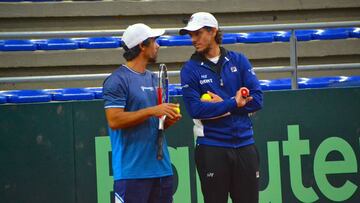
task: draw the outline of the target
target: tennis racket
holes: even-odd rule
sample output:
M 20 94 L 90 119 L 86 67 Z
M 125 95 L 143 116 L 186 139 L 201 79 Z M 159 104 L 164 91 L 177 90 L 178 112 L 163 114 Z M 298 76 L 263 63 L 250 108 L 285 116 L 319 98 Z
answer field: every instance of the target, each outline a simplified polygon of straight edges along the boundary
M 159 66 L 158 85 L 157 92 L 158 100 L 158 104 L 167 103 L 169 102 L 169 98 L 168 87 L 169 81 L 167 73 L 167 68 L 165 64 L 160 64 Z M 166 116 L 167 115 L 164 115 L 159 118 L 159 123 L 158 134 L 156 142 L 157 148 L 157 159 L 159 160 L 163 159 L 163 145 L 164 133 L 163 135 L 164 128 L 164 124 Z

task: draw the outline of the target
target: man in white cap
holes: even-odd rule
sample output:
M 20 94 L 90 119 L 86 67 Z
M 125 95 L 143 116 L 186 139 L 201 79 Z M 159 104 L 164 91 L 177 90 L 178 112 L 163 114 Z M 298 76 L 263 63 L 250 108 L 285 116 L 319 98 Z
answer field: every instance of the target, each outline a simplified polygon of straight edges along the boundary
M 156 154 L 156 140 L 160 116 L 166 115 L 165 127 L 169 127 L 182 117 L 175 109 L 179 105 L 170 103 L 164 103 L 157 106 L 157 96 L 156 92 L 157 82 L 157 76 L 146 69 L 148 64 L 156 61 L 159 46 L 156 41 L 156 38 L 163 34 L 164 30 L 154 30 L 144 24 L 135 24 L 128 27 L 125 31 L 122 37 L 123 47 L 125 51 L 123 55 L 127 62 L 114 71 L 104 82 L 103 89 L 103 93 L 105 112 L 109 127 L 109 132 L 112 148 L 112 164 L 113 170 L 115 203 L 172 203 L 173 174 L 167 145 L 165 139 L 163 146 L 163 159 L 158 160 Z
M 257 150 L 254 142 L 252 124 L 248 115 L 262 108 L 263 95 L 257 78 L 248 59 L 243 54 L 227 50 L 221 46 L 222 36 L 216 19 L 212 14 L 205 12 L 199 12 L 192 15 L 186 27 L 180 30 L 180 35 L 189 34 L 196 51 L 181 69 L 181 80 L 184 104 L 189 114 L 194 120 L 194 133 L 197 137 L 195 153 L 195 161 L 200 180 L 205 203 L 227 203 L 229 193 L 233 203 L 258 203 L 259 185 L 259 160 Z M 250 90 L 249 97 L 243 97 L 240 90 L 243 86 Z M 201 96 L 206 93 L 210 95 L 211 99 L 201 100 Z

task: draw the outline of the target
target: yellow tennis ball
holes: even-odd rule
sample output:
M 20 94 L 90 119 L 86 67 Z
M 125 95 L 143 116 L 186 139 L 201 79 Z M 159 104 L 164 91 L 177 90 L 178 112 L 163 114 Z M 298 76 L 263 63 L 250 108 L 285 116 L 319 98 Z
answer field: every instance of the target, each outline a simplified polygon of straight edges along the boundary
M 178 107 L 176 107 L 174 108 L 178 115 L 179 113 L 180 115 L 180 108 Z
M 202 95 L 201 98 L 203 100 L 210 100 L 213 98 L 208 94 L 206 93 Z

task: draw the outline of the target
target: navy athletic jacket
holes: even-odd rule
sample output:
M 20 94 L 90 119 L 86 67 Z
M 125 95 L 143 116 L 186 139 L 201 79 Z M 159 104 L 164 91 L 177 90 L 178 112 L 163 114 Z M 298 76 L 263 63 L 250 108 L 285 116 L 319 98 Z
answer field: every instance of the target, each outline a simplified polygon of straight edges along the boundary
M 194 129 L 194 133 L 197 137 L 197 144 L 206 145 L 228 147 L 239 147 L 254 144 L 252 124 L 248 114 L 256 111 L 262 108 L 263 102 L 263 94 L 261 90 L 259 82 L 248 59 L 243 54 L 231 51 L 221 48 L 221 55 L 217 64 L 213 63 L 198 53 L 194 53 L 191 58 L 184 65 L 181 70 L 181 79 L 183 98 L 187 111 L 193 119 L 195 124 Z M 250 90 L 250 94 L 254 99 L 241 108 L 238 108 L 234 97 L 236 93 L 242 87 L 246 87 Z M 216 103 L 204 102 L 200 100 L 201 95 L 208 92 L 206 91 L 210 91 L 220 96 L 224 101 Z

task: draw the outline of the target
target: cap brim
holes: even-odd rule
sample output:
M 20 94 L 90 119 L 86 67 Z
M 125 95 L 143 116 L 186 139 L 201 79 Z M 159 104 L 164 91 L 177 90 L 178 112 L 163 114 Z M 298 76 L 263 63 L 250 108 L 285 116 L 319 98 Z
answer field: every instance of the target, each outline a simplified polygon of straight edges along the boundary
M 163 29 L 152 29 L 152 32 L 150 37 L 158 37 L 164 34 L 165 32 L 165 30 Z
M 187 26 L 179 30 L 179 34 L 182 35 L 188 34 L 188 32 L 193 31 L 195 31 L 200 29 L 204 26 Z

